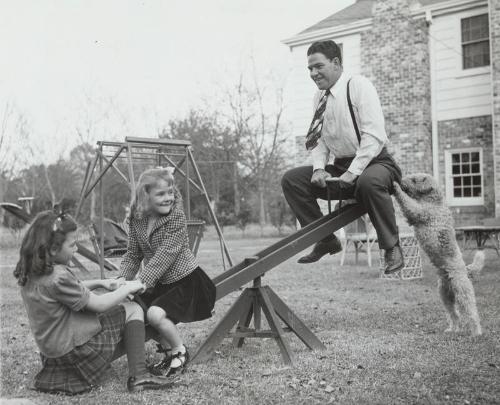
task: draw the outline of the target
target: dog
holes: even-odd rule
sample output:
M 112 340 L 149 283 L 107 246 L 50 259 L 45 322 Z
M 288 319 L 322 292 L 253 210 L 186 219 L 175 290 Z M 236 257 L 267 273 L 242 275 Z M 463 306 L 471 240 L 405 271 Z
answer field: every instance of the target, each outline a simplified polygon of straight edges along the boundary
M 469 277 L 469 273 L 478 275 L 484 263 L 484 253 L 477 254 L 472 265 L 467 268 L 456 240 L 452 214 L 448 207 L 443 203 L 443 196 L 435 179 L 430 174 L 418 173 L 403 177 L 401 184 L 394 183 L 394 195 L 409 225 L 413 226 L 416 237 L 420 245 L 436 268 L 439 276 L 438 285 L 439 294 L 446 310 L 449 326 L 446 332 L 459 332 L 461 318 L 467 318 L 472 335 L 476 336 L 482 333 L 473 285 Z

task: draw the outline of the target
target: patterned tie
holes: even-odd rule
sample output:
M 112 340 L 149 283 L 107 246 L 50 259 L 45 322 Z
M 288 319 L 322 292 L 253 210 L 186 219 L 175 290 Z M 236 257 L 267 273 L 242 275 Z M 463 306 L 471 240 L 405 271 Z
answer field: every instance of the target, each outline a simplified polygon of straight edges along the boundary
M 327 89 L 321 98 L 319 102 L 312 121 L 309 128 L 308 132 L 306 136 L 306 141 L 305 145 L 307 150 L 311 150 L 315 148 L 318 144 L 318 140 L 321 136 L 321 132 L 323 124 L 324 114 L 327 102 L 328 94 L 329 96 L 331 90 Z

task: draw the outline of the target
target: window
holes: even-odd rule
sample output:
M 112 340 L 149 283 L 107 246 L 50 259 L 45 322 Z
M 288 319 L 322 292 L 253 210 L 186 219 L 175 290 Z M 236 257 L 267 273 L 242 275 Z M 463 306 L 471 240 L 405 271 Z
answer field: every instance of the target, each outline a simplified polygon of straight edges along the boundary
M 477 67 L 488 66 L 490 65 L 489 34 L 488 13 L 467 18 L 461 20 L 462 51 L 463 69 L 468 69 Z
M 452 150 L 445 151 L 445 156 L 446 188 L 447 200 L 450 205 L 479 205 L 484 203 L 483 175 L 482 170 L 482 151 L 479 147 L 474 149 Z

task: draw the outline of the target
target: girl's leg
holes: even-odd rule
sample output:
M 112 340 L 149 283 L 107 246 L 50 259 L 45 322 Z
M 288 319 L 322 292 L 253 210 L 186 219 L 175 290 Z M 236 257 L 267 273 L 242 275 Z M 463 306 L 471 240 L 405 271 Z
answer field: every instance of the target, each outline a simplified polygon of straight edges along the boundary
M 183 341 L 175 324 L 171 320 L 167 318 L 167 314 L 162 308 L 155 306 L 151 306 L 147 312 L 147 319 L 150 325 L 152 326 L 159 332 L 162 345 L 166 348 L 170 346 L 172 349 L 183 345 Z
M 129 377 L 127 383 L 128 390 L 132 392 L 139 391 L 146 389 L 156 389 L 169 387 L 172 384 L 164 377 L 152 375 L 147 371 L 145 361 L 145 336 L 144 313 L 141 307 L 137 303 L 128 301 L 121 304 L 125 309 L 126 321 L 124 332 L 124 342 L 126 349 L 129 372 Z
M 168 318 L 166 312 L 161 307 L 155 306 L 151 306 L 147 312 L 147 316 L 148 322 L 160 333 L 160 340 L 163 347 L 166 348 L 170 347 L 171 356 L 167 356 L 166 360 L 157 364 L 158 368 L 162 369 L 167 368 L 167 375 L 175 374 L 177 372 L 182 369 L 188 360 L 188 354 L 178 330 L 175 324 Z
M 145 335 L 144 316 L 142 308 L 136 303 L 127 301 L 120 304 L 124 307 L 125 311 L 126 322 L 124 330 L 124 342 L 128 361 L 129 377 L 141 375 L 146 373 L 145 356 Z

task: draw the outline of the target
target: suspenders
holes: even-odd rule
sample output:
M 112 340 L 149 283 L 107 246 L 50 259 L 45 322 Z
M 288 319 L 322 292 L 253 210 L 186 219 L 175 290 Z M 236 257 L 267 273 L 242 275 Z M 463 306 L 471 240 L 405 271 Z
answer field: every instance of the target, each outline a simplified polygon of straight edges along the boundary
M 361 143 L 361 138 L 358 126 L 356 121 L 352 104 L 350 94 L 350 87 L 349 85 L 352 78 L 348 80 L 347 87 L 347 99 L 350 113 L 359 144 Z

